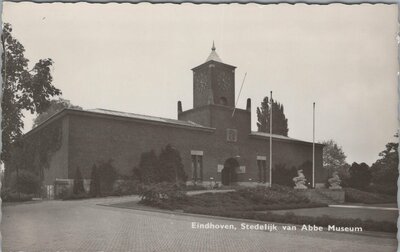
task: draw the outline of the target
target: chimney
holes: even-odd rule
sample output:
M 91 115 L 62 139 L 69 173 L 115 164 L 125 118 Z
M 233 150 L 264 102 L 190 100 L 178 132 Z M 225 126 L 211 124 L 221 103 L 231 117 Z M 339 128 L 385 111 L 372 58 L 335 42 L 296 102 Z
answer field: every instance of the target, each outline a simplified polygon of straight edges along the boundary
M 246 110 L 250 112 L 251 112 L 251 100 L 249 97 L 247 100 Z
M 178 101 L 177 106 L 177 108 L 178 114 L 182 113 L 182 105 L 181 101 Z

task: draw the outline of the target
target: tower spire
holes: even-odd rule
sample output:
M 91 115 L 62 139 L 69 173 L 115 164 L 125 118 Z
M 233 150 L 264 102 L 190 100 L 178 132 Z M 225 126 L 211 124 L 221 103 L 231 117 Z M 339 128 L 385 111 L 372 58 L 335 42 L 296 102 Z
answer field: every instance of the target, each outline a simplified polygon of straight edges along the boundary
M 216 51 L 216 49 L 214 41 L 213 42 L 212 46 L 211 50 L 212 50 L 206 61 L 207 62 L 211 60 L 219 62 L 223 62 L 222 61 L 218 55 Z

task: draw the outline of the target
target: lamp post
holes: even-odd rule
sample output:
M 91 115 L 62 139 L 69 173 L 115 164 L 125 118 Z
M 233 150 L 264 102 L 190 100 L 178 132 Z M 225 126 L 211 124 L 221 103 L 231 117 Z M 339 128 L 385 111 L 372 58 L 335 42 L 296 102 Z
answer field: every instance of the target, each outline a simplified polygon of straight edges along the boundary
M 270 127 L 269 145 L 269 180 L 269 187 L 272 187 L 272 110 L 273 106 L 272 91 L 270 91 L 270 121 L 269 119 Z
M 313 102 L 313 137 L 312 154 L 312 184 L 312 188 L 315 188 L 315 102 Z

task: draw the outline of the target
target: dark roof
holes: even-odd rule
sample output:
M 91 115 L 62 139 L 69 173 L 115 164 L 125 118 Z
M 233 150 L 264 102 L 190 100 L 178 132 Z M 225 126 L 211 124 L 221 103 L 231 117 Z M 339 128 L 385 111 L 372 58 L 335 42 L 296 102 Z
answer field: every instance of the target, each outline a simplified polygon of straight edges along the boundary
M 117 116 L 135 119 L 150 121 L 163 123 L 191 127 L 198 128 L 211 129 L 211 128 L 203 126 L 194 122 L 190 121 L 177 120 L 173 119 L 159 117 L 144 115 L 126 112 L 116 111 L 104 109 L 100 109 L 99 108 L 95 109 L 85 110 L 87 112 L 95 113 L 99 114 Z
M 211 131 L 215 130 L 215 129 L 198 124 L 191 121 L 187 121 L 171 119 L 151 116 L 132 113 L 117 111 L 102 109 L 94 109 L 86 110 L 66 108 L 53 115 L 43 122 L 25 134 L 25 136 L 29 135 L 36 131 L 55 120 L 67 114 L 67 113 L 84 114 L 99 116 L 111 116 L 147 122 L 173 126 L 178 127 L 183 127 L 193 129 Z
M 252 131 L 250 135 L 250 136 L 254 136 L 267 139 L 271 136 L 274 139 L 280 140 L 284 140 L 294 142 L 299 142 L 303 143 L 312 144 L 312 142 L 310 142 L 293 138 L 287 136 L 275 134 L 271 134 L 264 132 L 256 132 Z M 319 145 L 323 146 L 323 144 L 317 143 L 315 143 L 315 145 Z

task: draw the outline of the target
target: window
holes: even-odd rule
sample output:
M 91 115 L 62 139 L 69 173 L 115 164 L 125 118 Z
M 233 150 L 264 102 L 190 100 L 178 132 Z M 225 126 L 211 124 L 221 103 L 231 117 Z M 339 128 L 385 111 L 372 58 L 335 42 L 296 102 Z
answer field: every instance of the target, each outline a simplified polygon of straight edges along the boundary
M 266 172 L 267 174 L 266 165 L 266 157 L 264 156 L 257 156 L 258 175 L 258 178 L 259 182 L 264 183 L 266 183 L 266 177 L 267 179 Z
M 235 129 L 227 129 L 227 141 L 230 142 L 236 142 L 237 140 L 237 130 Z
M 195 182 L 204 180 L 203 179 L 203 151 L 191 151 L 192 169 L 192 180 Z

